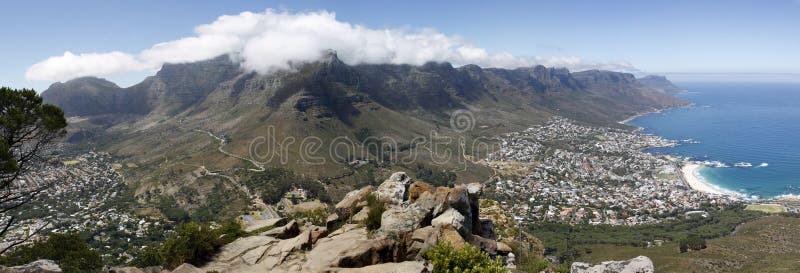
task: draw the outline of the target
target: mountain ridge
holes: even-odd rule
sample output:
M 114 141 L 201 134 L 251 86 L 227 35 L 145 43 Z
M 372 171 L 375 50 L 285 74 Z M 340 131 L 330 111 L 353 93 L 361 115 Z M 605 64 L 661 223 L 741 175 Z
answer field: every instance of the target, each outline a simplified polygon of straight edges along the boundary
M 473 65 L 454 67 L 448 63 L 428 63 L 420 66 L 376 64 L 346 65 L 332 53 L 319 61 L 299 64 L 292 71 L 281 71 L 266 75 L 245 71 L 227 56 L 194 63 L 164 65 L 158 73 L 131 87 L 121 88 L 90 78 L 82 78 L 60 84 L 43 92 L 46 101 L 64 108 L 67 116 L 81 116 L 83 121 L 69 124 L 73 143 L 111 152 L 122 161 L 141 166 L 127 177 L 139 195 L 157 189 L 166 194 L 174 194 L 181 186 L 193 184 L 199 177 L 193 168 L 201 166 L 210 170 L 222 170 L 240 180 L 236 170 L 253 168 L 253 164 L 242 159 L 253 154 L 253 141 L 265 136 L 298 140 L 293 149 L 282 151 L 286 159 L 282 162 L 270 161 L 262 164 L 285 168 L 325 180 L 329 177 L 340 177 L 341 195 L 352 189 L 352 181 L 346 181 L 353 172 L 348 161 L 334 157 L 330 146 L 323 145 L 316 153 L 326 160 L 322 165 L 311 164 L 302 158 L 299 142 L 310 137 L 319 139 L 326 144 L 340 136 L 361 142 L 365 137 L 390 138 L 397 145 L 389 150 L 401 155 L 411 153 L 416 137 L 435 135 L 470 141 L 512 131 L 524 129 L 558 115 L 588 123 L 606 126 L 625 127 L 617 122 L 637 113 L 682 105 L 686 102 L 643 85 L 630 74 L 606 71 L 570 72 L 564 69 L 539 66 L 513 69 L 483 68 Z M 436 165 L 439 169 L 456 171 L 460 179 L 483 180 L 491 174 L 489 169 L 465 160 L 455 160 Z M 357 149 L 348 157 L 385 164 L 386 154 L 357 142 Z M 452 128 L 451 115 L 458 111 L 468 111 L 472 120 L 467 131 Z M 419 153 L 415 164 L 434 165 L 430 153 Z M 223 154 L 218 141 L 204 131 L 225 139 Z M 455 141 L 447 145 L 456 152 L 460 149 Z M 478 159 L 483 155 L 474 151 L 461 151 L 474 153 Z M 399 168 L 416 168 L 410 164 Z M 85 97 L 98 99 L 80 100 Z

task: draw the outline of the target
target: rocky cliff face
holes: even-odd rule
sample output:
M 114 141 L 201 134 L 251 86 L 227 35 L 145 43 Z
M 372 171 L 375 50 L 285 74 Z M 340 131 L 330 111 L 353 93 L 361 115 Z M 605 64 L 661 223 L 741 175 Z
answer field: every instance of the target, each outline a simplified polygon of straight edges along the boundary
M 478 199 L 481 195 L 482 185 L 477 183 L 456 185 L 452 188 L 431 186 L 425 183 L 412 181 L 404 172 L 394 174 L 376 188 L 370 186 L 353 191 L 335 205 L 335 212 L 329 215 L 326 228 L 309 224 L 301 225 L 294 221 L 255 236 L 240 238 L 224 247 L 211 261 L 202 266 L 185 264 L 175 269 L 173 273 L 186 273 L 215 271 L 224 272 L 429 272 L 433 268 L 419 255 L 440 242 L 448 242 L 454 246 L 459 247 L 469 244 L 478 247 L 493 256 L 505 257 L 511 250 L 502 244 L 499 248 L 490 221 L 479 214 Z M 386 210 L 381 216 L 380 228 L 370 232 L 364 226 L 361 212 L 368 208 L 366 200 L 369 195 L 373 195 L 384 204 Z
M 629 260 L 621 261 L 608 261 L 597 264 L 592 264 L 576 262 L 571 265 L 571 273 L 604 273 L 608 272 L 623 273 L 651 273 L 655 272 L 652 261 L 647 257 L 643 256 L 639 256 Z
M 54 84 L 43 93 L 45 100 L 64 108 L 68 115 L 127 114 L 158 114 L 162 116 L 176 115 L 184 111 L 194 111 L 210 98 L 220 103 L 221 97 L 209 97 L 216 89 L 231 89 L 228 95 L 235 98 L 242 94 L 255 92 L 267 97 L 267 107 L 277 107 L 295 95 L 300 94 L 307 98 L 297 109 L 302 112 L 310 108 L 302 105 L 315 105 L 326 107 L 337 117 L 339 111 L 350 111 L 354 95 L 361 95 L 360 100 L 372 100 L 386 107 L 397 110 L 424 109 L 428 110 L 459 109 L 484 99 L 497 100 L 503 97 L 516 98 L 533 107 L 553 111 L 579 111 L 564 99 L 585 96 L 578 104 L 605 106 L 624 106 L 623 110 L 672 106 L 682 102 L 636 80 L 631 74 L 596 70 L 572 73 L 565 69 L 557 69 L 540 66 L 510 70 L 504 69 L 485 69 L 472 65 L 455 68 L 448 63 L 429 63 L 422 66 L 396 65 L 348 65 L 340 61 L 334 53 L 317 62 L 303 65 L 293 71 L 280 72 L 273 75 L 260 75 L 244 71 L 226 55 L 205 61 L 182 64 L 167 64 L 155 75 L 132 87 L 122 88 L 104 80 L 90 77 Z M 619 112 L 616 107 L 587 107 L 607 110 L 598 113 L 613 119 L 628 114 Z M 645 83 L 658 82 L 665 84 L 666 79 L 642 78 Z M 600 97 L 607 97 L 602 100 L 592 100 Z

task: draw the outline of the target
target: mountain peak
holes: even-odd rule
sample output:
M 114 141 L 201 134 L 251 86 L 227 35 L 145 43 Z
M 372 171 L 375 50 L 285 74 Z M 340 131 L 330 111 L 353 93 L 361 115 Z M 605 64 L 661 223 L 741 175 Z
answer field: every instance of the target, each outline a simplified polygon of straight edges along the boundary
M 674 94 L 679 93 L 683 91 L 682 89 L 676 86 L 664 76 L 660 75 L 649 75 L 638 79 L 638 81 L 647 86 L 655 89 L 664 93 L 670 94 Z

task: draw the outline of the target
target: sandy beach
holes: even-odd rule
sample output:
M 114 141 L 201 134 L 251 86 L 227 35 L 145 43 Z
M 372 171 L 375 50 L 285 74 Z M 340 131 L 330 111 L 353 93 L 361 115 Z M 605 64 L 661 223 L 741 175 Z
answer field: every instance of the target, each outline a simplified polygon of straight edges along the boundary
M 699 172 L 701 168 L 706 167 L 700 164 L 691 163 L 682 167 L 681 171 L 685 181 L 692 188 L 696 190 L 701 192 L 722 195 L 726 193 L 716 188 L 711 185 L 700 176 Z

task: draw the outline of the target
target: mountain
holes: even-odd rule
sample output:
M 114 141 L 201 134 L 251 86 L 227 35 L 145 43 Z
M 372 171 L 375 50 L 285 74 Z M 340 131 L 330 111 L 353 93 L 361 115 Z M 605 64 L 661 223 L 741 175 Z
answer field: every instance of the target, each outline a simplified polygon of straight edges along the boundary
M 641 83 L 647 86 L 665 93 L 670 94 L 677 94 L 685 91 L 684 90 L 676 86 L 664 76 L 649 75 L 642 78 L 638 79 Z
M 264 75 L 244 70 L 227 56 L 194 63 L 166 64 L 154 75 L 131 87 L 121 88 L 105 80 L 87 77 L 54 84 L 42 94 L 45 100 L 63 108 L 68 116 L 81 118 L 70 124 L 71 141 L 81 146 L 106 150 L 139 169 L 128 171 L 127 181 L 134 181 L 138 195 L 157 186 L 164 193 L 172 193 L 204 176 L 196 167 L 222 171 L 240 178 L 236 170 L 266 166 L 280 166 L 342 186 L 341 193 L 351 190 L 355 172 L 348 163 L 354 159 L 371 159 L 381 165 L 391 161 L 392 152 L 399 156 L 415 154 L 416 161 L 409 163 L 396 163 L 407 170 L 419 164 L 458 172 L 459 179 L 486 179 L 491 171 L 467 160 L 432 163 L 433 153 L 417 148 L 419 137 L 449 136 L 454 140 L 445 145 L 459 152 L 458 138 L 463 138 L 465 142 L 506 132 L 524 129 L 558 115 L 597 125 L 622 126 L 616 122 L 637 113 L 681 105 L 686 102 L 647 86 L 630 74 L 596 70 L 573 73 L 567 70 L 540 66 L 512 69 L 483 68 L 473 65 L 454 67 L 448 63 L 428 63 L 420 66 L 379 64 L 347 65 L 334 54 L 330 54 L 318 61 L 296 65 L 293 70 Z M 314 153 L 325 160 L 322 164 L 311 163 L 305 150 L 299 146 L 308 139 L 318 139 L 323 145 Z M 355 148 L 339 158 L 330 143 L 339 136 L 356 141 Z M 293 140 L 289 149 L 260 151 L 258 139 Z M 464 130 L 452 129 L 451 115 L 458 110 L 468 110 L 471 124 Z M 482 151 L 462 150 L 462 154 L 470 152 L 480 159 Z M 468 158 L 453 151 L 459 160 Z M 395 144 L 388 148 L 373 145 Z M 211 135 L 225 139 L 222 143 Z M 253 158 L 254 153 L 264 157 Z

